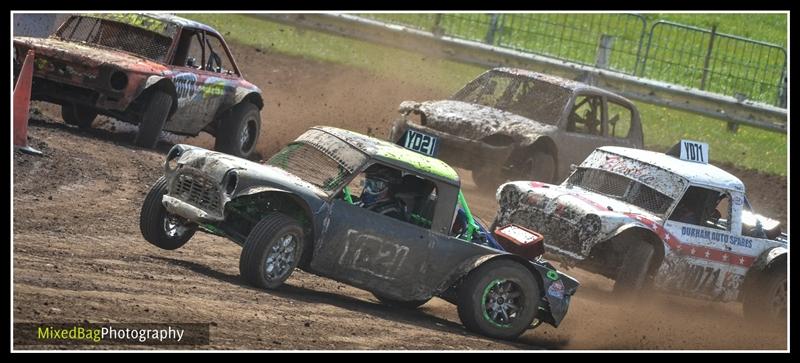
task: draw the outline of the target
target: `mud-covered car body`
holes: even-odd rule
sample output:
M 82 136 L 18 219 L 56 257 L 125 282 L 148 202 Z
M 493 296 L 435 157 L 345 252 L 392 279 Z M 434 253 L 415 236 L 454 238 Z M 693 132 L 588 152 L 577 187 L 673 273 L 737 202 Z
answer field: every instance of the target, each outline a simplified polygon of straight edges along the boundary
M 505 184 L 496 192 L 500 207 L 495 223 L 513 223 L 537 229 L 548 238 L 547 251 L 571 263 L 614 278 L 625 254 L 626 242 L 653 244 L 655 253 L 648 272 L 656 288 L 677 294 L 719 301 L 738 300 L 760 272 L 777 263 L 786 263 L 788 236 L 780 232 L 778 222 L 753 213 L 745 196 L 745 186 L 738 178 L 712 165 L 682 160 L 676 156 L 648 151 L 617 147 L 602 147 L 595 150 L 560 186 L 533 181 L 518 181 Z M 712 204 L 723 217 L 708 208 L 692 222 L 679 218 L 681 203 L 704 203 L 698 191 L 707 191 L 713 195 Z
M 241 245 L 260 216 L 280 212 L 302 222 L 312 248 L 305 250 L 299 267 L 315 274 L 332 278 L 399 301 L 426 300 L 436 295 L 453 302 L 454 286 L 471 271 L 490 260 L 509 259 L 524 265 L 541 286 L 543 293 L 538 319 L 557 326 L 565 316 L 570 297 L 578 287 L 577 281 L 556 271 L 550 264 L 541 259 L 533 261 L 451 235 L 460 193 L 460 181 L 456 172 L 440 160 L 425 157 L 387 142 L 336 128 L 314 127 L 263 164 L 187 145 L 176 145 L 168 155 L 165 170 L 167 192 L 163 197 L 163 204 L 167 211 L 198 224 L 202 230 L 224 236 Z M 392 166 L 435 183 L 437 198 L 429 228 L 374 213 L 345 199 L 344 190 L 353 177 L 374 163 Z
M 509 179 L 529 179 L 531 171 L 530 158 L 536 151 L 552 157 L 551 176 L 542 176 L 542 181 L 554 181 L 567 175 L 571 164 L 578 163 L 598 146 L 611 145 L 642 148 L 643 139 L 638 110 L 629 100 L 605 90 L 578 82 L 520 69 L 496 68 L 486 72 L 467 84 L 448 100 L 420 102 L 403 101 L 398 110 L 403 116 L 395 122 L 391 130 L 389 140 L 406 145 L 409 130 L 436 139 L 428 154 L 442 159 L 453 165 L 474 171 L 487 169 L 491 173 L 502 173 Z M 597 101 L 593 107 L 595 123 L 592 133 L 573 122 L 577 113 L 587 112 L 584 100 Z M 609 115 L 609 104 L 620 114 Z M 624 127 L 618 117 L 626 118 Z
M 139 124 L 146 107 L 147 96 L 156 89 L 168 93 L 173 100 L 164 130 L 183 135 L 196 135 L 201 131 L 207 131 L 215 135 L 222 115 L 234 106 L 243 102 L 251 102 L 259 108 L 264 107 L 260 89 L 244 79 L 221 35 L 209 26 L 173 15 L 161 14 L 106 13 L 102 14 L 83 14 L 71 16 L 48 38 L 14 37 L 14 63 L 18 68 L 29 49 L 35 52 L 32 92 L 32 99 L 77 107 L 84 113 L 101 113 L 129 123 Z M 201 39 L 208 42 L 198 49 Z M 201 48 L 199 55 L 191 53 Z

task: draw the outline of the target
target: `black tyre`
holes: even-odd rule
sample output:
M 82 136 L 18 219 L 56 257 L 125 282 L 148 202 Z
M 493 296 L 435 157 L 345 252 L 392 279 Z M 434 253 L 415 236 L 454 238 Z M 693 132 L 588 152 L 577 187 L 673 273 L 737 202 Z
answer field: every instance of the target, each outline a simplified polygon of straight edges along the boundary
M 785 263 L 779 263 L 770 267 L 763 273 L 749 290 L 744 292 L 743 303 L 743 311 L 746 318 L 754 323 L 758 325 L 765 325 L 780 328 L 784 327 L 787 322 L 786 316 L 787 310 L 787 298 L 788 294 L 787 285 L 787 271 Z
M 261 126 L 260 111 L 257 106 L 249 102 L 243 102 L 233 107 L 221 121 L 218 128 L 215 143 L 215 150 L 244 158 L 250 158 L 255 150 Z
M 162 176 L 157 180 L 148 193 L 143 203 L 140 215 L 140 229 L 143 236 L 148 242 L 160 248 L 168 250 L 173 250 L 181 247 L 192 238 L 197 228 L 196 224 L 187 221 L 177 216 L 172 215 L 167 212 L 162 203 L 162 196 L 167 193 L 166 179 Z
M 529 179 L 546 183 L 553 183 L 556 181 L 555 170 L 556 170 L 554 157 L 550 154 L 536 150 L 529 161 L 530 169 Z
M 166 92 L 159 90 L 154 90 L 149 97 L 139 124 L 139 129 L 134 142 L 138 146 L 146 148 L 154 148 L 158 142 L 159 136 L 167 120 L 173 101 L 171 96 Z
M 458 288 L 458 312 L 461 322 L 470 330 L 489 337 L 503 339 L 513 339 L 517 337 L 530 327 L 537 313 L 542 294 L 539 286 L 531 272 L 517 262 L 505 260 L 487 262 L 471 272 Z
M 617 276 L 613 290 L 618 296 L 629 297 L 635 295 L 643 289 L 647 284 L 648 274 L 655 250 L 651 244 L 643 241 L 634 241 L 628 248 Z
M 89 107 L 71 104 L 64 104 L 61 109 L 63 121 L 68 124 L 76 126 L 82 129 L 86 129 L 90 128 L 97 115 L 97 111 Z
M 292 273 L 300 261 L 304 249 L 305 239 L 302 227 L 296 220 L 281 213 L 273 213 L 261 219 L 252 230 L 246 239 L 241 255 L 239 266 L 241 276 L 249 285 L 269 289 L 274 289 L 280 286 Z
M 372 294 L 383 304 L 388 306 L 393 307 L 404 309 L 415 309 L 427 303 L 430 299 L 419 300 L 403 301 L 391 298 L 375 293 Z

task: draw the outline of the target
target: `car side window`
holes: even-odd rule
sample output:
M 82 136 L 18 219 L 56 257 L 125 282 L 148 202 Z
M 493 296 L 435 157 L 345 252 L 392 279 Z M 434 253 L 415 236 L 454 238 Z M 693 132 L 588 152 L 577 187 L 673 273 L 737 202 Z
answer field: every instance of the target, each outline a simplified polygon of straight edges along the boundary
M 220 73 L 229 74 L 233 74 L 233 67 L 231 59 L 229 58 L 225 48 L 221 40 L 214 35 L 208 34 L 206 36 L 206 47 L 208 51 L 206 57 L 204 64 L 204 68 L 209 71 Z
M 622 105 L 609 100 L 607 104 L 608 106 L 608 120 L 609 136 L 616 138 L 628 138 L 632 121 L 632 110 Z
M 730 228 L 729 224 L 731 212 L 730 194 L 726 192 L 721 192 L 714 190 L 695 186 L 691 186 L 686 192 L 670 216 L 668 220 L 710 228 L 725 230 Z
M 189 29 L 184 29 L 181 34 L 173 61 L 173 65 L 190 67 L 197 69 L 202 69 L 202 61 L 206 53 L 204 45 L 202 40 L 203 36 L 202 32 L 196 31 Z
M 363 172 L 357 175 L 343 190 L 337 197 L 355 205 L 385 216 L 397 219 L 425 228 L 430 229 L 433 220 L 437 196 L 435 183 L 413 174 L 403 172 L 398 169 L 377 163 L 369 167 Z
M 603 135 L 602 124 L 603 105 L 602 98 L 598 96 L 578 96 L 568 117 L 567 130 L 569 132 L 593 135 Z

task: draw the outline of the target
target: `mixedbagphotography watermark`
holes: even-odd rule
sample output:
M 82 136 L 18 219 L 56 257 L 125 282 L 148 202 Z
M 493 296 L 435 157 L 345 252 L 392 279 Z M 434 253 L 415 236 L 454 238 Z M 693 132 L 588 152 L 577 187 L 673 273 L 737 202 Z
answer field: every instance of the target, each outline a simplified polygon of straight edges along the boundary
M 35 323 L 14 323 L 14 345 L 21 345 L 209 345 L 209 324 L 194 323 Z

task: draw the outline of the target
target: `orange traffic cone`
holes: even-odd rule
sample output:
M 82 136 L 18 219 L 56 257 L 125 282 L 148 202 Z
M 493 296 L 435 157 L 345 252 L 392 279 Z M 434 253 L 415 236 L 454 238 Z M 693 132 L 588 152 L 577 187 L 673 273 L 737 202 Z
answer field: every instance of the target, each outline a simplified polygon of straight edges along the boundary
M 41 152 L 27 145 L 27 129 L 28 123 L 31 93 L 34 54 L 33 50 L 29 50 L 26 56 L 14 89 L 13 100 L 14 114 L 13 112 L 14 132 L 14 146 L 23 152 L 41 156 Z

